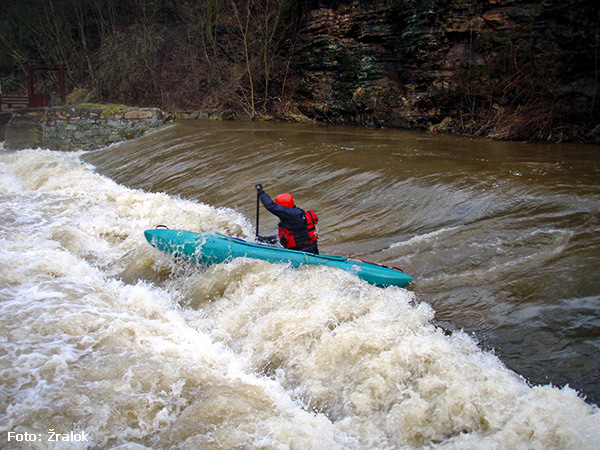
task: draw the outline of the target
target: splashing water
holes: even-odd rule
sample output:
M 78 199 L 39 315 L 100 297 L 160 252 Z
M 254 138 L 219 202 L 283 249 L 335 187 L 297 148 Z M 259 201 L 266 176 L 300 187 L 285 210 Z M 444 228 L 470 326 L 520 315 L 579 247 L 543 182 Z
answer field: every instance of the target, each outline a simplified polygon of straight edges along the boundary
M 148 246 L 142 231 L 159 223 L 195 231 L 216 231 L 245 238 L 252 236 L 252 226 L 241 213 L 164 194 L 130 189 L 101 176 L 80 160 L 81 154 L 30 150 L 0 155 L 0 448 L 62 448 L 135 449 L 152 448 L 377 449 L 394 448 L 596 448 L 600 433 L 599 409 L 584 402 L 570 387 L 530 386 L 524 379 L 506 368 L 496 356 L 480 349 L 474 338 L 461 331 L 447 333 L 433 323 L 434 310 L 406 289 L 374 287 L 345 272 L 321 267 L 290 268 L 242 258 L 208 268 L 180 263 Z M 52 442 L 50 430 L 65 436 L 74 431 L 87 442 Z

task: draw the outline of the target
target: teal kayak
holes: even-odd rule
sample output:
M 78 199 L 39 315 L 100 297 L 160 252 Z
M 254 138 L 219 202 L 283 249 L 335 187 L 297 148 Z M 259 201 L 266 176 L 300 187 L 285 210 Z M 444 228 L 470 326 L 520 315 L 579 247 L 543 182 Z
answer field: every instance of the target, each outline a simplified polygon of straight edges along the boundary
M 178 257 L 206 265 L 219 264 L 238 257 L 244 257 L 258 259 L 274 263 L 287 263 L 294 267 L 305 265 L 319 265 L 338 268 L 352 273 L 372 284 L 379 286 L 393 286 L 404 287 L 411 283 L 412 277 L 406 274 L 400 269 L 333 255 L 319 255 L 262 244 L 253 243 L 214 232 L 197 233 L 189 231 L 157 228 L 144 231 L 145 237 L 150 244 L 160 250 Z

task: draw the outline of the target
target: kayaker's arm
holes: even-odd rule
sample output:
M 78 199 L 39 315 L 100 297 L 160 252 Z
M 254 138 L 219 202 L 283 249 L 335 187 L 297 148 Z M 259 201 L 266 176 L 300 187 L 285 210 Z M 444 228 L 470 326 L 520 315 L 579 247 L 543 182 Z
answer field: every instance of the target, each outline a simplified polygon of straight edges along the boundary
M 259 193 L 259 197 L 262 203 L 268 211 L 272 212 L 272 213 L 277 215 L 278 212 L 282 212 L 285 208 L 283 206 L 277 205 L 265 191 L 260 191 Z
M 262 188 L 262 184 L 257 184 L 256 188 L 258 192 L 260 200 L 264 206 L 267 210 L 281 219 L 289 219 L 291 215 L 290 214 L 290 209 L 282 206 L 275 203 L 271 198 Z

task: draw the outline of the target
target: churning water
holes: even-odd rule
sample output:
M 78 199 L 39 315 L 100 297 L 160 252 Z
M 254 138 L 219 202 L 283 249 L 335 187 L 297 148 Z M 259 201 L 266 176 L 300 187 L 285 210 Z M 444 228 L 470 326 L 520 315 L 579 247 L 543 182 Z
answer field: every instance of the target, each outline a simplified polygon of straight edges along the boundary
M 596 147 L 503 144 L 398 132 L 271 124 L 199 123 L 174 125 L 133 142 L 91 153 L 68 153 L 39 150 L 0 153 L 0 448 L 32 449 L 223 449 L 597 448 L 600 439 L 599 376 L 600 172 Z M 142 232 L 159 224 L 196 231 L 214 231 L 245 238 L 254 236 L 256 181 L 272 194 L 292 191 L 299 206 L 313 209 L 320 215 L 321 251 L 401 266 L 416 279 L 409 289 L 371 287 L 348 273 L 321 267 L 292 268 L 243 258 L 208 268 L 181 263 L 147 245 Z M 261 209 L 260 234 L 269 234 L 277 222 Z

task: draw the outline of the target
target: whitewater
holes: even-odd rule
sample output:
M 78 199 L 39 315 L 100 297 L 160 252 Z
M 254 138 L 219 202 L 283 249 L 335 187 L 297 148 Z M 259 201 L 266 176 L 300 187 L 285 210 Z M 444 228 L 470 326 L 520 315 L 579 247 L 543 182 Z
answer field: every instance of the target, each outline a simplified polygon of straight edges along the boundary
M 321 267 L 294 268 L 242 258 L 208 268 L 177 261 L 146 244 L 142 231 L 166 223 L 175 230 L 214 231 L 251 240 L 254 234 L 252 219 L 236 210 L 168 194 L 129 188 L 100 174 L 77 153 L 38 150 L 0 151 L 0 448 L 34 449 L 404 449 L 597 448 L 600 441 L 600 411 L 569 386 L 533 385 L 506 367 L 493 351 L 482 347 L 475 336 L 460 330 L 446 331 L 436 324 L 434 308 L 420 298 L 418 290 L 374 287 L 345 272 Z M 50 440 L 51 432 L 66 438 Z

